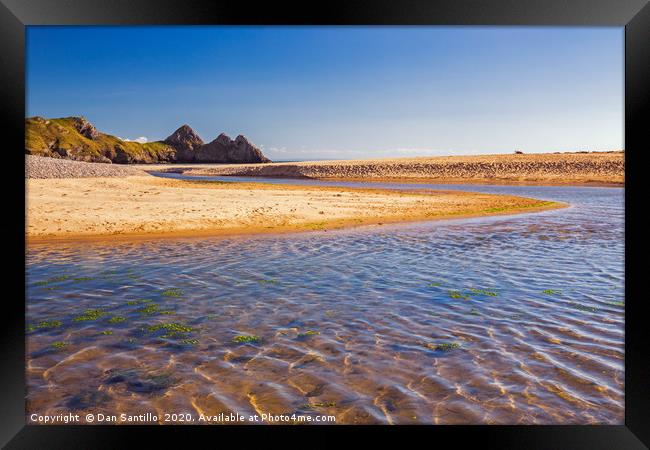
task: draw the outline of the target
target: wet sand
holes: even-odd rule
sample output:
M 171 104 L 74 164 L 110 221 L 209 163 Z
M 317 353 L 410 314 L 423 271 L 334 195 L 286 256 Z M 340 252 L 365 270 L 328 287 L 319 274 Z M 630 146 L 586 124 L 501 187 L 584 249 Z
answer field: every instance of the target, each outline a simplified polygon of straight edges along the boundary
M 494 155 L 428 157 L 355 160 L 294 162 L 288 163 L 218 165 L 212 164 L 138 165 L 139 169 L 177 172 L 192 175 L 206 175 L 257 176 L 291 178 L 308 178 L 381 181 L 459 183 L 576 185 L 609 185 L 620 186 L 624 184 L 624 152 L 595 152 L 589 153 L 500 154 Z
M 393 192 L 387 190 L 328 187 L 276 185 L 257 183 L 226 183 L 176 180 L 146 176 L 126 177 L 26 179 L 27 199 L 26 233 L 28 242 L 63 240 L 173 236 L 196 236 L 324 230 L 351 226 L 529 212 L 560 207 L 564 204 L 512 196 L 449 191 Z

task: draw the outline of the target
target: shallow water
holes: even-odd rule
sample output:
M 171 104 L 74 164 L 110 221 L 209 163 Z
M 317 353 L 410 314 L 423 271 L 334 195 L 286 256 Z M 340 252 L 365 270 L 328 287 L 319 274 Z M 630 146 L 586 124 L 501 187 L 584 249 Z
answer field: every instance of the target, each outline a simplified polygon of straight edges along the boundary
M 392 184 L 373 182 L 370 186 L 405 189 L 425 187 L 514 194 L 571 203 L 570 208 L 540 213 L 272 236 L 157 240 L 136 242 L 32 245 L 27 250 L 27 353 L 27 413 L 192 413 L 195 422 L 200 413 L 335 415 L 337 423 L 512 424 L 623 424 L 624 234 L 623 188 Z M 291 180 L 295 182 L 356 186 L 369 184 Z M 236 342 L 237 336 L 259 337 L 251 342 Z

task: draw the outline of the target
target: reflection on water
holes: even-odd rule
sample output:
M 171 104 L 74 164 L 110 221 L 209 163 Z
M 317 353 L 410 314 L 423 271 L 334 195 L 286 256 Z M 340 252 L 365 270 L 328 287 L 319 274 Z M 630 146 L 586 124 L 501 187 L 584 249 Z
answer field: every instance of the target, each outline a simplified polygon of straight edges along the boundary
M 333 414 L 339 423 L 542 424 L 623 423 L 624 223 L 623 188 L 598 188 L 447 185 L 441 188 L 508 193 L 571 203 L 572 208 L 533 214 L 287 235 L 221 239 L 186 239 L 112 243 L 32 245 L 28 250 L 27 412 L 180 413 L 266 413 Z

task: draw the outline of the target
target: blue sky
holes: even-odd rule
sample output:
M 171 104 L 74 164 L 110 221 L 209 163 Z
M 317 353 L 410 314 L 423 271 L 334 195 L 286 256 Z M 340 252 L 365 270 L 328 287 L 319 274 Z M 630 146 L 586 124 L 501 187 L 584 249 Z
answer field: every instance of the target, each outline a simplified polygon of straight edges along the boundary
M 101 131 L 125 138 L 163 139 L 186 122 L 208 143 L 223 131 L 232 136 L 244 134 L 274 160 L 335 159 L 449 154 L 510 153 L 516 148 L 526 152 L 623 149 L 623 86 L 624 28 L 466 27 L 209 27 L 27 27 L 27 116 L 57 117 L 83 115 Z

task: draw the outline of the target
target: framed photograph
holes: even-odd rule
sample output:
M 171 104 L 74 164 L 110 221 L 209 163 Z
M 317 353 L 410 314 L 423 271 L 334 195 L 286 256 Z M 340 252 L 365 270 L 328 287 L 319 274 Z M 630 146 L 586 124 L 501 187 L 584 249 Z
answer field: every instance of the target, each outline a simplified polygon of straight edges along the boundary
M 1 0 L 2 84 L 8 218 L 4 223 L 7 292 L 3 306 L 2 444 L 8 448 L 120 448 L 137 438 L 188 441 L 188 436 L 284 439 L 318 443 L 310 433 L 370 431 L 381 439 L 416 433 L 423 439 L 471 447 L 546 449 L 643 449 L 649 446 L 648 332 L 643 320 L 640 193 L 650 94 L 650 8 L 645 1 L 556 1 L 330 2 L 313 11 L 275 4 L 254 6 L 237 2 Z

